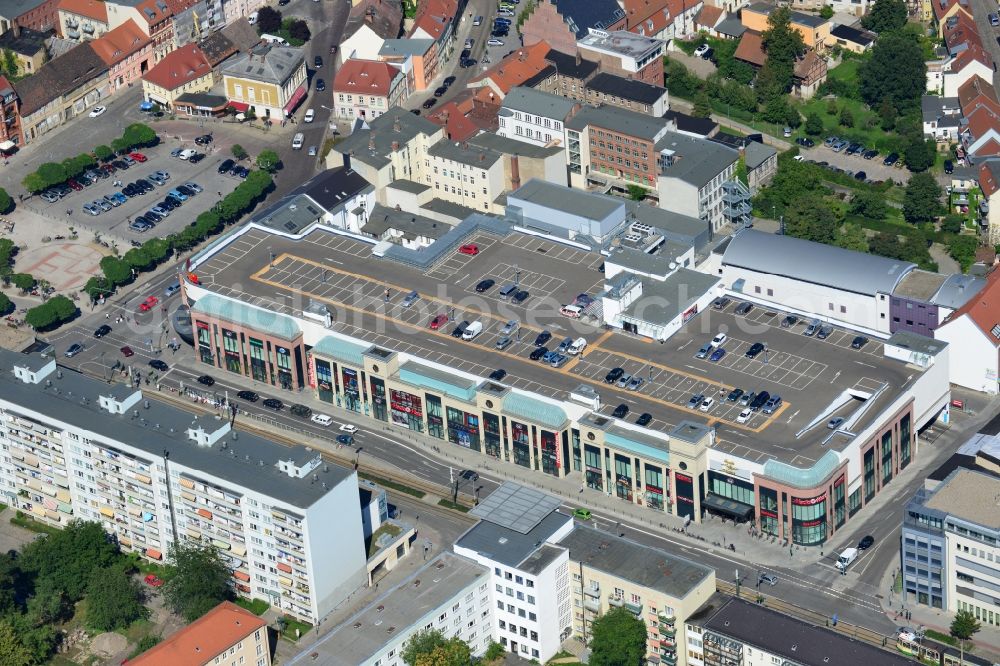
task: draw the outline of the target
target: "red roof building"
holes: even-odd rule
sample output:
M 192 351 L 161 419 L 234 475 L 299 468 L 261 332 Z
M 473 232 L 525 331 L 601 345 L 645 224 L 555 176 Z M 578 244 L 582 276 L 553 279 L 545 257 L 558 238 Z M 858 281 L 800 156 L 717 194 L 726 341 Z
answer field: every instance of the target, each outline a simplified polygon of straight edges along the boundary
M 152 67 L 153 53 L 151 40 L 131 19 L 92 42 L 92 46 L 97 55 L 108 65 L 110 90 L 114 92 L 139 80 Z
M 172 107 L 177 97 L 184 93 L 204 92 L 210 89 L 213 83 L 213 73 L 212 68 L 206 56 L 196 44 L 188 44 L 169 53 L 142 77 L 144 96 L 147 100 Z
M 550 68 L 555 72 L 555 68 L 550 64 L 546 58 L 550 50 L 548 43 L 543 41 L 516 50 L 486 71 L 471 80 L 469 87 L 490 87 L 497 96 L 502 99 L 513 87 L 523 85 L 529 80 Z
M 170 636 L 152 648 L 128 661 L 131 666 L 203 666 L 220 663 L 242 663 L 255 666 L 262 663 L 267 666 L 271 663 L 269 642 L 266 622 L 252 613 L 228 601 L 220 604 L 203 616 Z
M 389 63 L 373 60 L 349 59 L 342 64 L 337 73 L 333 83 L 334 113 L 337 118 L 351 120 L 356 118 L 373 119 L 383 114 L 391 107 L 399 105 L 408 94 L 406 78 L 400 69 Z

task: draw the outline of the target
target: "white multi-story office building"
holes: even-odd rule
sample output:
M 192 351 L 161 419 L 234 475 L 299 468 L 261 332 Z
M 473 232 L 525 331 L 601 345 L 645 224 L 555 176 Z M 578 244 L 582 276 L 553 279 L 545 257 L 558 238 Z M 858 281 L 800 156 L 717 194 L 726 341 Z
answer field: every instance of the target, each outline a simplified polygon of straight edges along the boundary
M 504 98 L 498 116 L 497 135 L 540 146 L 562 143 L 564 135 L 563 125 L 580 107 L 579 102 L 556 95 L 526 87 L 514 87 Z
M 366 561 L 356 473 L 322 461 L 319 452 L 304 446 L 287 447 L 233 428 L 230 420 L 204 415 L 193 419 L 190 413 L 144 397 L 140 389 L 121 384 L 109 384 L 57 366 L 53 357 L 42 353 L 23 354 L 0 349 L 0 498 L 40 521 L 57 527 L 73 519 L 96 521 L 117 538 L 123 550 L 135 552 L 151 560 L 162 560 L 177 542 L 211 543 L 223 553 L 240 594 L 269 600 L 274 607 L 305 621 L 316 622 L 366 581 Z

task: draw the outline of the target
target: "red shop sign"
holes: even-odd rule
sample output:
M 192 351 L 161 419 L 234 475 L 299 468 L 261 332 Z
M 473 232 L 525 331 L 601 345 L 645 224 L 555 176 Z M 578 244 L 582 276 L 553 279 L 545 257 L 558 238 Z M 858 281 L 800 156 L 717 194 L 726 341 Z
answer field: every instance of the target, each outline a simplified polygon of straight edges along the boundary
M 845 476 L 841 475 L 834 483 L 834 487 L 839 486 L 844 484 L 845 480 Z
M 674 474 L 677 481 L 687 482 L 689 483 L 693 481 L 692 477 L 678 472 Z
M 817 497 L 801 499 L 792 497 L 792 505 L 807 506 L 814 505 L 822 502 L 826 500 L 826 495 L 822 495 Z

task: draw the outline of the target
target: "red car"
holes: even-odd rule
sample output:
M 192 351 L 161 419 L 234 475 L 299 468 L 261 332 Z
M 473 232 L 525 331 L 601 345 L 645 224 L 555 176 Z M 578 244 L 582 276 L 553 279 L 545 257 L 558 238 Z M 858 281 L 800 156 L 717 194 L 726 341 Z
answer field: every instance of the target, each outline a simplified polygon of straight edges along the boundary
M 153 296 L 149 296 L 146 300 L 139 305 L 139 310 L 145 312 L 150 310 L 154 308 L 159 302 L 157 297 Z
M 430 323 L 430 329 L 434 330 L 438 330 L 448 322 L 448 316 L 445 314 L 438 314 Z
M 120 350 L 123 355 L 127 358 L 132 356 L 134 355 L 134 351 L 128 346 L 123 346 Z
M 163 586 L 164 582 L 153 574 L 147 574 L 144 579 L 145 583 L 153 587 L 159 587 Z
M 474 256 L 478 255 L 479 251 L 478 245 L 474 243 L 464 244 L 459 248 L 459 252 L 470 256 Z
M 144 154 L 136 152 L 128 154 L 132 159 L 139 163 L 143 163 L 147 161 L 147 157 Z
M 116 169 L 112 164 L 108 163 L 100 166 L 99 168 L 103 171 L 109 174 L 113 174 L 116 170 Z
M 83 185 L 78 182 L 74 179 L 70 179 L 65 183 L 75 191 L 83 191 Z

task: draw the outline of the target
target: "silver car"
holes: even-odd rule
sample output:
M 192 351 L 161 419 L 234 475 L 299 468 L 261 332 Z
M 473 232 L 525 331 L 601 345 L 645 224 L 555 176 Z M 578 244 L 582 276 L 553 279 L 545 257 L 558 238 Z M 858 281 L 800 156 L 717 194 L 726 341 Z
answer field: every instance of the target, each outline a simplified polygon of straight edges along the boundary
M 82 207 L 83 211 L 89 214 L 89 215 L 96 216 L 100 215 L 102 211 L 100 207 L 92 203 L 88 203 Z
M 616 387 L 620 388 L 624 388 L 628 385 L 632 378 L 631 374 L 626 373 L 619 378 L 616 383 Z
M 513 341 L 509 336 L 504 335 L 497 340 L 495 346 L 496 350 L 501 350 L 505 349 L 511 345 Z
M 569 358 L 566 354 L 557 354 L 550 363 L 551 367 L 556 368 L 560 368 L 568 362 Z
M 519 321 L 511 319 L 507 322 L 501 330 L 500 333 L 501 336 L 507 336 L 511 334 L 517 330 L 519 326 Z

